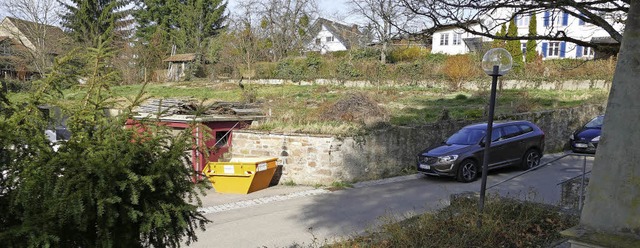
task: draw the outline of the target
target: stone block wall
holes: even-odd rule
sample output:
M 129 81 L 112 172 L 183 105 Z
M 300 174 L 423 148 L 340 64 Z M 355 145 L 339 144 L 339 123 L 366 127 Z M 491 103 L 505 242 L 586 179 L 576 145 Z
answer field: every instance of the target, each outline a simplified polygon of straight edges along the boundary
M 234 131 L 231 157 L 276 157 L 280 166 L 279 183 L 291 181 L 300 184 L 329 184 L 336 181 L 360 181 L 398 175 L 407 170 L 412 170 L 415 165 L 417 154 L 429 146 L 441 142 L 457 130 L 469 124 L 485 120 L 474 121 L 444 121 L 427 125 L 409 127 L 403 126 L 393 126 L 371 131 L 365 135 L 345 138 L 323 135 L 293 134 L 278 134 L 244 130 Z M 545 133 L 545 152 L 556 152 L 565 149 L 570 134 L 593 117 L 604 112 L 604 105 L 586 105 L 574 108 L 560 109 L 541 112 L 496 116 L 496 120 L 528 120 L 538 125 Z

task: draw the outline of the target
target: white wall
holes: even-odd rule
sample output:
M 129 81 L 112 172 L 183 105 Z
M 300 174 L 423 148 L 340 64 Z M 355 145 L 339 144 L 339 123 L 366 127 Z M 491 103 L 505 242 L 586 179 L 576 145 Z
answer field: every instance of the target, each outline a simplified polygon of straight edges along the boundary
M 441 53 L 453 55 L 456 54 L 464 54 L 469 52 L 469 49 L 464 42 L 463 39 L 467 38 L 478 37 L 458 28 L 451 28 L 437 31 L 433 34 L 432 41 L 432 48 L 431 53 Z M 454 36 L 459 35 L 459 43 L 454 44 Z M 476 28 L 479 24 L 471 27 Z M 483 40 L 487 40 L 487 38 L 483 38 Z
M 328 52 L 341 51 L 347 50 L 346 46 L 335 36 L 323 25 L 321 30 L 311 42 L 307 46 L 307 51 L 319 51 L 322 55 Z M 333 41 L 327 41 L 327 37 L 333 37 Z M 318 38 L 320 41 L 319 43 L 315 43 Z
M 601 28 L 595 25 L 582 23 L 578 18 L 570 15 L 565 15 L 556 10 L 556 14 L 548 10 L 548 15 L 543 12 L 537 14 L 537 31 L 538 35 L 555 35 L 559 32 L 564 32 L 566 36 L 582 40 L 588 42 L 594 37 L 609 37 L 609 34 Z M 536 51 L 546 59 L 575 58 L 593 58 L 593 54 L 584 51 L 591 48 L 578 47 L 575 43 L 540 40 L 537 43 Z M 458 45 L 453 45 L 453 33 L 462 33 L 463 38 L 474 37 L 474 36 L 459 29 L 446 29 L 435 32 L 432 38 L 432 53 L 457 54 L 468 53 L 469 49 L 463 42 Z M 528 28 L 530 17 L 517 16 L 516 21 L 519 35 L 524 36 L 528 34 Z M 448 34 L 448 45 L 441 45 L 441 39 L 444 34 Z M 495 14 L 498 16 L 508 16 L 509 10 L 504 10 L 504 12 Z M 613 26 L 618 30 L 623 30 L 623 25 L 619 24 Z M 545 24 L 545 16 L 548 16 L 548 23 Z M 525 44 L 527 40 L 522 40 L 520 44 Z M 487 37 L 482 40 L 490 40 Z M 556 50 L 551 48 L 557 47 Z

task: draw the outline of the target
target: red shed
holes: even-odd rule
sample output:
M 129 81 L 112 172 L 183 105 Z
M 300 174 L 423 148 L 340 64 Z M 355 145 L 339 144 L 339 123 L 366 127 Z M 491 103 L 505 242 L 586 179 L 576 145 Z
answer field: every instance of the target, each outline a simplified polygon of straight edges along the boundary
M 144 105 L 139 114 L 127 122 L 127 127 L 139 126 L 138 120 L 159 120 L 156 124 L 172 128 L 178 132 L 194 126 L 193 136 L 195 144 L 193 149 L 189 151 L 192 168 L 198 173 L 202 171 L 208 162 L 218 162 L 223 155 L 227 152 L 232 145 L 233 134 L 233 130 L 241 129 L 250 125 L 252 121 L 264 117 L 258 114 L 257 109 L 241 109 L 228 107 L 231 103 L 225 103 L 221 105 L 228 106 L 223 109 L 218 104 L 216 108 L 218 112 L 224 112 L 227 114 L 211 114 L 211 112 L 202 116 L 196 117 L 193 115 L 164 113 L 159 119 L 155 114 L 146 113 L 150 108 L 144 111 Z M 176 109 L 176 102 L 167 109 Z M 200 175 L 193 181 L 203 179 Z M 153 109 L 155 102 L 151 104 Z M 160 104 L 164 108 L 166 105 Z

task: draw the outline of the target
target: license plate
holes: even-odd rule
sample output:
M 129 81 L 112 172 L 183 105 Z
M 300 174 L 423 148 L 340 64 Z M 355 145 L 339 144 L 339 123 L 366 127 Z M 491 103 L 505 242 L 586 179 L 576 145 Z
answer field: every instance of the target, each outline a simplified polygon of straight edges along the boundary
M 576 142 L 575 147 L 580 148 L 587 148 L 588 146 L 587 144 L 581 143 L 577 143 Z
M 430 168 L 430 166 L 428 165 L 420 164 L 420 168 L 429 170 Z

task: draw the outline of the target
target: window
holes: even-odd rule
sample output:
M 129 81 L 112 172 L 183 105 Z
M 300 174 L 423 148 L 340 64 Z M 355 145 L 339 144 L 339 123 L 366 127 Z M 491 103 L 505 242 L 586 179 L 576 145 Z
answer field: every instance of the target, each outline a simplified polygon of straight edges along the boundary
M 501 136 L 501 132 L 502 128 L 497 128 L 492 130 L 492 134 L 491 137 L 492 141 L 496 141 L 500 139 L 502 135 Z
M 581 55 L 590 57 L 594 56 L 594 53 L 593 48 L 589 47 L 583 47 L 583 54 Z
M 215 133 L 216 143 L 216 147 L 226 147 L 228 143 L 230 132 L 231 131 L 218 131 Z
M 460 45 L 461 43 L 461 34 L 457 33 L 455 33 L 454 32 L 453 37 L 452 45 Z
M 522 27 L 523 26 L 528 26 L 530 21 L 530 15 L 526 14 L 528 15 L 524 15 L 516 16 L 516 26 Z
M 328 36 L 327 38 L 326 36 L 326 41 L 329 42 L 333 42 L 334 41 L 334 37 L 332 36 Z
M 521 50 L 523 55 L 526 55 L 526 43 L 521 43 Z
M 502 139 L 506 139 L 514 137 L 519 135 L 521 132 L 520 128 L 514 125 L 509 125 L 511 126 L 507 126 L 503 127 L 503 131 L 504 133 L 502 137 Z
M 440 45 L 443 46 L 447 46 L 448 44 L 449 38 L 449 34 L 447 33 L 443 33 L 442 35 L 441 33 L 440 40 Z
M 533 131 L 533 128 L 531 126 L 525 125 L 521 125 L 519 126 L 521 130 L 522 128 L 522 133 L 528 133 Z
M 547 56 L 552 57 L 556 57 L 560 56 L 560 42 L 549 42 L 548 47 Z
M 322 44 L 321 43 L 321 39 L 320 38 L 316 38 L 315 40 L 315 44 L 318 45 Z

